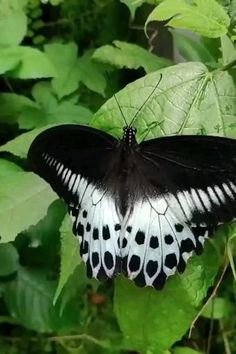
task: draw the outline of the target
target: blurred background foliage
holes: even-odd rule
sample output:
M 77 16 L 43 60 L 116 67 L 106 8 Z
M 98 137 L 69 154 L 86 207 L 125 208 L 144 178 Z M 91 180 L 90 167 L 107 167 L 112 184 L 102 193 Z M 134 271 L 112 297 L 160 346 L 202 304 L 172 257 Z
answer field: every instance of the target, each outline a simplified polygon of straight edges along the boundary
M 60 0 L 0 0 L 0 155 L 0 354 L 49 354 L 130 353 L 165 354 L 236 353 L 236 325 L 235 306 L 236 302 L 234 258 L 235 254 L 234 239 L 236 233 L 234 224 L 221 227 L 212 243 L 208 244 L 202 257 L 194 257 L 183 276 L 176 275 L 162 292 L 137 288 L 129 281 L 122 279 L 101 284 L 87 278 L 79 256 L 78 246 L 72 235 L 70 221 L 66 216 L 66 208 L 44 181 L 29 172 L 26 156 L 30 142 L 46 125 L 66 123 L 91 124 L 110 131 L 115 123 L 122 129 L 118 109 L 113 101 L 106 102 L 113 94 L 132 82 L 119 96 L 121 106 L 125 105 L 127 97 L 132 97 L 134 106 L 140 107 L 140 97 L 136 93 L 146 84 L 145 75 L 150 74 L 148 79 L 154 86 L 161 70 L 164 74 L 163 87 L 170 81 L 169 93 L 158 105 L 167 106 L 169 116 L 174 121 L 177 109 L 172 100 L 178 98 L 180 92 L 187 99 L 194 99 L 182 118 L 185 123 L 187 117 L 197 133 L 216 133 L 236 137 L 236 76 L 234 68 L 236 61 L 235 41 L 236 37 L 236 0 L 230 0 Z M 192 80 L 193 86 L 181 86 L 175 91 L 173 80 L 182 80 L 181 85 Z M 171 129 L 166 124 L 166 131 L 170 133 Z M 159 131 L 153 131 L 153 135 L 158 136 Z

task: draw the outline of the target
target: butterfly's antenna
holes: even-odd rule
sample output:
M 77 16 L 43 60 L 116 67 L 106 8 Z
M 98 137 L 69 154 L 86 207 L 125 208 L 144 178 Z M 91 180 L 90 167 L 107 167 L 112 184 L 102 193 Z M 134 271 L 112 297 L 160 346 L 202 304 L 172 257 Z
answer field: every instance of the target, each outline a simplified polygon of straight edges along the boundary
M 121 114 L 125 122 L 126 126 L 128 126 L 128 124 L 125 117 L 120 105 L 117 99 L 116 94 L 114 94 L 114 97 L 119 108 Z
M 114 96 L 115 100 L 120 111 L 121 115 L 123 118 L 126 126 L 128 126 L 128 124 L 125 117 L 120 105 L 117 99 L 116 94 L 112 95 Z M 105 75 L 107 78 L 107 83 L 111 91 L 112 92 L 113 92 L 113 88 L 111 84 L 111 79 L 108 72 L 106 70 Z
M 163 120 L 160 122 L 154 122 L 150 123 L 146 129 L 144 130 L 144 134 L 146 130 L 147 131 L 143 138 L 142 137 L 141 142 L 145 141 L 146 138 L 152 128 L 160 125 L 165 121 Z
M 162 74 L 161 72 L 160 77 L 157 83 L 152 91 L 144 102 L 138 110 L 131 121 L 131 124 L 130 122 L 129 127 L 131 127 L 136 118 L 139 113 L 143 108 L 146 104 L 150 97 L 152 96 L 159 84 L 162 79 Z

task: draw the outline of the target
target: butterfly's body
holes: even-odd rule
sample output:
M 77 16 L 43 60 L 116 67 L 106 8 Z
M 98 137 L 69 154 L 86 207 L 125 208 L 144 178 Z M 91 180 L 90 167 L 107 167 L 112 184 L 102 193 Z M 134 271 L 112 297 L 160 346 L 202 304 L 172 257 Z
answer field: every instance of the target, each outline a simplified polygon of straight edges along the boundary
M 178 271 L 183 272 L 187 261 L 194 251 L 200 253 L 206 240 L 213 232 L 218 224 L 231 220 L 236 216 L 236 140 L 224 138 L 201 136 L 178 136 L 153 139 L 138 144 L 136 140 L 136 130 L 131 127 L 125 128 L 123 137 L 120 141 L 101 131 L 91 128 L 73 125 L 66 125 L 49 129 L 38 136 L 31 146 L 29 153 L 29 160 L 34 171 L 47 180 L 68 205 L 73 222 L 73 231 L 80 243 L 80 253 L 87 266 L 88 275 L 101 280 L 114 277 L 118 273 L 123 272 L 138 285 L 162 288 L 167 277 Z

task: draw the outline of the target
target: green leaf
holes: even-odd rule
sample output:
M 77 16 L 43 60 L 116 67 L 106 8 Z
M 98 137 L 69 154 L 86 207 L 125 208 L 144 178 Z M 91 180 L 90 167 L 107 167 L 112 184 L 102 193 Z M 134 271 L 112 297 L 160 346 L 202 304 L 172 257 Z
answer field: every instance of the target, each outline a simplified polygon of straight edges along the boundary
M 22 95 L 18 95 L 13 93 L 1 93 L 0 96 L 0 108 L 1 106 L 0 115 L 0 122 L 2 122 L 10 124 L 16 123 L 20 115 L 26 106 L 27 107 L 37 107 L 37 104 L 28 98 Z
M 225 318 L 229 318 L 232 314 L 234 310 L 233 304 L 227 299 L 226 298 L 216 297 L 218 298 L 213 298 L 207 305 L 204 309 L 201 314 L 201 316 L 209 319 L 213 319 L 217 320 Z
M 78 328 L 79 324 L 79 317 L 78 308 L 75 303 L 71 306 L 64 309 L 63 313 L 60 314 L 60 304 L 53 306 L 53 298 L 56 287 L 56 281 L 50 280 L 49 276 L 46 272 L 27 269 L 20 266 L 16 279 L 1 286 L 3 293 L 3 297 L 6 303 L 8 310 L 13 318 L 17 320 L 22 325 L 39 333 L 46 332 L 51 332 L 61 330 L 70 330 Z
M 15 45 L 20 44 L 26 34 L 27 30 L 27 18 L 25 14 L 22 10 L 18 9 L 17 10 L 13 9 L 9 6 L 8 2 L 4 1 L 5 2 L 1 1 L 0 6 L 0 45 Z
M 146 2 L 142 0 L 119 0 L 123 3 L 128 7 L 131 15 L 131 19 L 133 20 L 135 16 L 135 13 L 138 7 L 139 7 L 144 3 Z
M 137 45 L 125 42 L 117 41 L 113 41 L 114 45 L 105 45 L 95 50 L 93 58 L 100 62 L 112 65 L 116 67 L 121 68 L 137 69 L 143 67 L 146 72 L 151 72 L 170 65 L 170 61 L 167 59 L 159 57 L 151 53 L 145 49 Z
M 137 139 L 142 139 L 144 133 L 149 132 L 146 138 L 155 138 L 159 136 L 178 134 L 202 134 L 223 135 L 235 138 L 236 134 L 235 114 L 236 116 L 236 90 L 234 80 L 234 70 L 231 70 L 231 75 L 226 71 L 217 70 L 209 72 L 205 65 L 198 63 L 185 63 L 170 67 L 165 68 L 158 72 L 151 73 L 140 79 L 128 85 L 116 95 L 124 116 L 129 124 L 135 116 L 134 124 L 138 129 Z M 98 128 L 109 132 L 114 135 L 118 136 L 122 136 L 122 128 L 125 124 L 116 101 L 112 96 L 99 110 L 94 116 L 92 125 Z M 157 88 L 155 88 L 160 78 L 160 73 L 162 73 L 162 78 Z M 147 99 L 149 101 L 144 104 Z
M 236 60 L 236 50 L 234 44 L 229 38 L 227 35 L 225 35 L 221 37 L 221 45 L 222 57 L 222 61 L 223 65 L 226 65 L 232 62 L 232 61 Z
M 10 275 L 11 274 L 17 271 L 19 266 L 19 257 L 17 251 L 13 245 L 11 244 L 0 244 L 0 275 L 1 277 Z
M 52 86 L 59 98 L 61 98 L 77 90 L 79 86 L 79 76 L 78 57 L 78 53 L 77 45 L 72 42 L 67 44 L 56 43 L 50 44 L 45 45 L 45 52 L 50 60 L 56 68 L 58 76 L 52 80 Z
M 147 20 L 145 25 L 145 29 L 147 28 L 147 24 L 151 21 L 162 21 L 170 19 L 167 25 L 178 28 L 188 29 L 203 36 L 211 38 L 217 38 L 227 33 L 230 22 L 230 19 L 223 7 L 215 0 L 194 0 L 192 4 L 186 1 L 188 0 L 165 0 L 152 11 Z
M 14 69 L 19 63 L 19 58 L 15 56 L 13 56 L 7 51 L 0 48 L 0 75 L 4 74 L 5 73 Z
M 99 93 L 104 94 L 106 83 L 105 79 L 103 75 L 100 71 L 96 63 L 92 62 L 90 57 L 87 53 L 82 57 L 78 58 L 78 51 L 77 46 L 74 42 L 70 42 L 72 43 L 64 44 L 57 43 L 46 45 L 45 47 L 45 51 L 50 59 L 54 64 L 57 69 L 58 74 L 57 78 L 53 79 L 52 84 L 53 88 L 59 99 L 63 97 L 72 93 L 78 89 L 80 81 L 82 82 L 91 90 Z
M 171 31 L 174 41 L 174 43 L 177 48 L 179 52 L 183 57 L 185 59 L 189 61 L 197 61 L 205 63 L 215 62 L 216 63 L 215 59 L 210 53 L 205 45 L 201 42 L 183 33 L 178 31 L 173 30 Z
M 10 175 L 6 179 L 4 175 L 0 179 L 0 228 L 1 242 L 8 242 L 14 240 L 18 234 L 26 229 L 30 226 L 35 224 L 46 215 L 48 206 L 57 198 L 55 194 L 48 185 L 39 177 L 32 173 L 20 172 L 15 172 Z
M 184 274 L 180 275 L 177 274 L 169 279 L 165 287 L 161 292 L 150 288 L 142 289 L 138 288 L 129 280 L 120 278 L 116 282 L 114 304 L 116 313 L 120 327 L 125 337 L 126 342 L 129 347 L 138 351 L 145 352 L 149 351 L 157 354 L 161 354 L 185 334 L 197 312 L 198 309 L 206 295 L 208 287 L 212 285 L 219 268 L 220 262 L 215 248 L 209 243 L 208 243 L 201 257 L 193 257 L 189 263 Z
M 45 126 L 42 128 L 38 128 L 26 133 L 20 135 L 14 139 L 8 142 L 0 147 L 0 151 L 5 152 L 9 152 L 23 158 L 27 157 L 28 150 L 32 142 L 36 137 L 39 133 L 48 128 L 52 126 L 50 124 L 49 126 Z
M 202 354 L 202 352 L 197 351 L 187 347 L 175 347 L 173 351 L 173 354 Z
M 236 270 L 234 258 L 235 250 L 235 244 L 236 230 L 236 226 L 234 222 L 229 226 L 229 234 L 227 242 L 227 254 L 230 264 L 231 269 L 233 274 L 234 280 L 236 283 Z
M 48 77 L 54 77 L 56 74 L 55 68 L 44 53 L 35 48 L 24 46 L 18 46 L 14 47 L 4 47 L 0 48 L 0 57 L 4 58 L 3 60 L 10 60 L 11 66 L 8 70 L 8 76 L 15 78 L 22 79 L 32 79 Z M 0 62 L 0 69 L 1 67 L 1 60 Z
M 15 173 L 18 172 L 22 172 L 23 170 L 17 165 L 12 162 L 2 159 L 0 159 L 0 179 L 5 177 L 9 178 L 7 177 L 15 176 Z
M 55 295 L 54 300 L 54 304 L 55 304 L 69 278 L 74 272 L 76 268 L 80 263 L 81 259 L 79 255 L 79 245 L 78 241 L 75 237 L 72 232 L 72 223 L 70 217 L 67 215 L 64 220 L 60 229 L 61 235 L 61 268 L 59 281 L 57 289 Z
M 81 57 L 79 58 L 78 63 L 79 70 L 80 80 L 89 90 L 96 92 L 104 96 L 105 95 L 106 81 L 103 73 L 105 68 L 106 67 L 101 67 L 101 63 L 100 65 L 94 61 L 92 59 L 90 53 L 86 53 Z
M 52 91 L 50 83 L 46 82 L 38 82 L 34 87 L 32 91 L 32 95 L 37 103 L 36 107 L 25 107 L 20 116 L 19 117 L 19 124 L 20 128 L 25 129 L 30 129 L 43 126 L 50 124 L 75 123 L 80 124 L 85 124 L 89 122 L 92 116 L 92 112 L 87 108 L 75 103 L 71 100 L 64 100 L 59 102 Z

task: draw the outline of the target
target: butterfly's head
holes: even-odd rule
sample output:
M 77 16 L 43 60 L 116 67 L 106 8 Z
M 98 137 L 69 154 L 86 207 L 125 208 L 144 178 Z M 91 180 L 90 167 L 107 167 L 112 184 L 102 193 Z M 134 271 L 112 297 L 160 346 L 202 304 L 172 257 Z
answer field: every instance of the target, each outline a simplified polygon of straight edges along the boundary
M 127 126 L 123 128 L 123 133 L 124 131 L 122 141 L 128 145 L 128 146 L 132 146 L 137 144 L 135 136 L 136 136 L 137 129 L 133 127 L 131 127 Z

